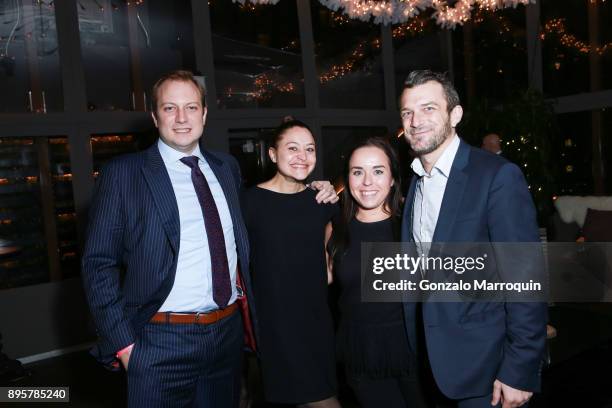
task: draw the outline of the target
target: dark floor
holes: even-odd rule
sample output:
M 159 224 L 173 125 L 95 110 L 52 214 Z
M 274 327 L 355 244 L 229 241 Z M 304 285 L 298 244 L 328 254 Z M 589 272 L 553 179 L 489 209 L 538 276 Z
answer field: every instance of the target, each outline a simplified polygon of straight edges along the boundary
M 612 315 L 591 310 L 585 311 L 579 307 L 574 308 L 551 311 L 551 323 L 555 324 L 559 332 L 558 337 L 549 341 L 552 364 L 543 372 L 543 389 L 541 394 L 534 396 L 530 408 L 559 407 L 612 408 L 612 336 L 608 336 L 612 328 Z M 70 386 L 70 403 L 47 403 L 43 404 L 19 403 L 1 403 L 1 407 L 43 407 L 62 406 L 95 408 L 100 407 L 109 407 L 116 408 L 125 406 L 125 379 L 123 373 L 108 372 L 100 366 L 85 351 L 43 361 L 29 365 L 32 375 L 13 384 L 10 386 Z M 257 379 L 256 369 L 252 369 L 249 382 L 253 384 L 255 401 L 251 408 L 269 407 L 262 402 Z M 357 407 L 347 388 L 341 386 L 341 398 L 344 407 Z M 592 341 L 585 342 L 586 337 Z

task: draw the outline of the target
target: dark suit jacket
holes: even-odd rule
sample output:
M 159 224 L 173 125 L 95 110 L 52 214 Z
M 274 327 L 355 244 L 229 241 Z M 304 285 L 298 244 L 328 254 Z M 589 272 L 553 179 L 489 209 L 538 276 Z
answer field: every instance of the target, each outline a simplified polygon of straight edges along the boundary
M 426 345 L 433 374 L 441 391 L 450 398 L 461 399 L 490 394 L 495 378 L 515 388 L 527 391 L 537 391 L 540 386 L 540 365 L 544 354 L 546 336 L 547 308 L 544 303 L 504 303 L 482 302 L 446 303 L 424 302 L 422 308 Z M 539 242 L 539 237 L 535 208 L 521 170 L 503 158 L 473 147 L 461 141 L 451 169 L 433 238 L 435 242 Z M 407 196 L 402 225 L 402 241 L 412 241 L 411 216 L 417 178 L 413 177 Z M 405 303 L 405 313 L 409 339 L 413 349 L 417 350 L 416 303 Z
M 176 271 L 180 237 L 180 229 L 178 207 L 170 179 L 156 143 L 145 151 L 120 157 L 109 162 L 100 173 L 90 211 L 88 232 L 82 262 L 82 277 L 87 298 L 100 340 L 92 352 L 104 365 L 114 362 L 116 352 L 134 342 L 137 335 L 165 301 L 172 287 Z M 201 145 L 201 150 L 223 189 L 231 214 L 237 246 L 238 259 L 247 293 L 252 294 L 248 264 L 249 254 L 248 237 L 239 206 L 239 196 L 241 192 L 241 178 L 237 161 L 227 154 L 207 152 Z M 251 317 L 256 327 L 256 315 L 251 301 Z

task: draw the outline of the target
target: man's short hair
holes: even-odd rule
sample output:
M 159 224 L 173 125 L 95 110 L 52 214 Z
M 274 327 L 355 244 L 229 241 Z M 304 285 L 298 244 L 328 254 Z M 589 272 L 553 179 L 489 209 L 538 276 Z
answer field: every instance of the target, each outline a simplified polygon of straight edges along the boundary
M 450 113 L 454 107 L 460 105 L 460 98 L 452 82 L 446 73 L 436 72 L 426 69 L 424 70 L 417 70 L 411 71 L 405 81 L 403 90 L 409 89 L 426 83 L 432 81 L 439 83 L 442 87 L 444 92 L 447 104 L 447 111 Z
M 201 83 L 196 79 L 191 71 L 183 70 L 175 70 L 162 75 L 156 82 L 152 88 L 151 97 L 153 113 L 155 113 L 157 109 L 158 96 L 159 90 L 164 83 L 170 81 L 191 82 L 198 90 L 200 94 L 201 98 L 202 107 L 206 107 L 205 96 L 205 90 Z

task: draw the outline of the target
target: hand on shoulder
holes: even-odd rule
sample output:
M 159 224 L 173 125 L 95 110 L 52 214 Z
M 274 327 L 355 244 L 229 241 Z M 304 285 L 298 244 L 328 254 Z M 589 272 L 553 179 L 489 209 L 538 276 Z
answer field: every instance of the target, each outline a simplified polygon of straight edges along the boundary
M 333 204 L 338 202 L 339 198 L 337 194 L 334 189 L 333 185 L 328 181 L 321 181 L 317 180 L 312 182 L 307 185 L 310 188 L 314 190 L 318 190 L 316 197 L 316 201 L 319 203 L 328 203 Z

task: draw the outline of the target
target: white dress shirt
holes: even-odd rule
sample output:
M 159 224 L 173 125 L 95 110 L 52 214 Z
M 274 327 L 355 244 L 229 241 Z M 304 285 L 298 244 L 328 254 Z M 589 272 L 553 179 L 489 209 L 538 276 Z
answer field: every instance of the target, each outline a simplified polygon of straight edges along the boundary
M 451 142 L 446 148 L 434 165 L 430 173 L 426 172 L 419 158 L 415 158 L 410 165 L 412 169 L 419 177 L 416 184 L 414 200 L 412 210 L 412 232 L 415 243 L 424 243 L 428 244 L 432 242 L 439 215 L 443 197 L 454 159 L 459 148 L 460 140 L 455 133 Z M 421 246 L 422 253 L 427 254 L 429 246 Z
M 171 292 L 159 310 L 163 312 L 201 312 L 219 309 L 213 299 L 212 288 L 212 282 L 211 259 L 205 227 L 203 213 L 196 194 L 191 177 L 191 168 L 180 161 L 181 158 L 194 155 L 199 158 L 198 164 L 208 183 L 218 210 L 224 235 L 232 287 L 232 294 L 228 304 L 232 304 L 236 298 L 236 278 L 237 252 L 231 216 L 227 202 L 221 186 L 197 145 L 192 154 L 185 154 L 172 148 L 159 139 L 158 147 L 170 178 L 176 199 L 179 212 L 180 228 L 180 241 L 176 274 Z

